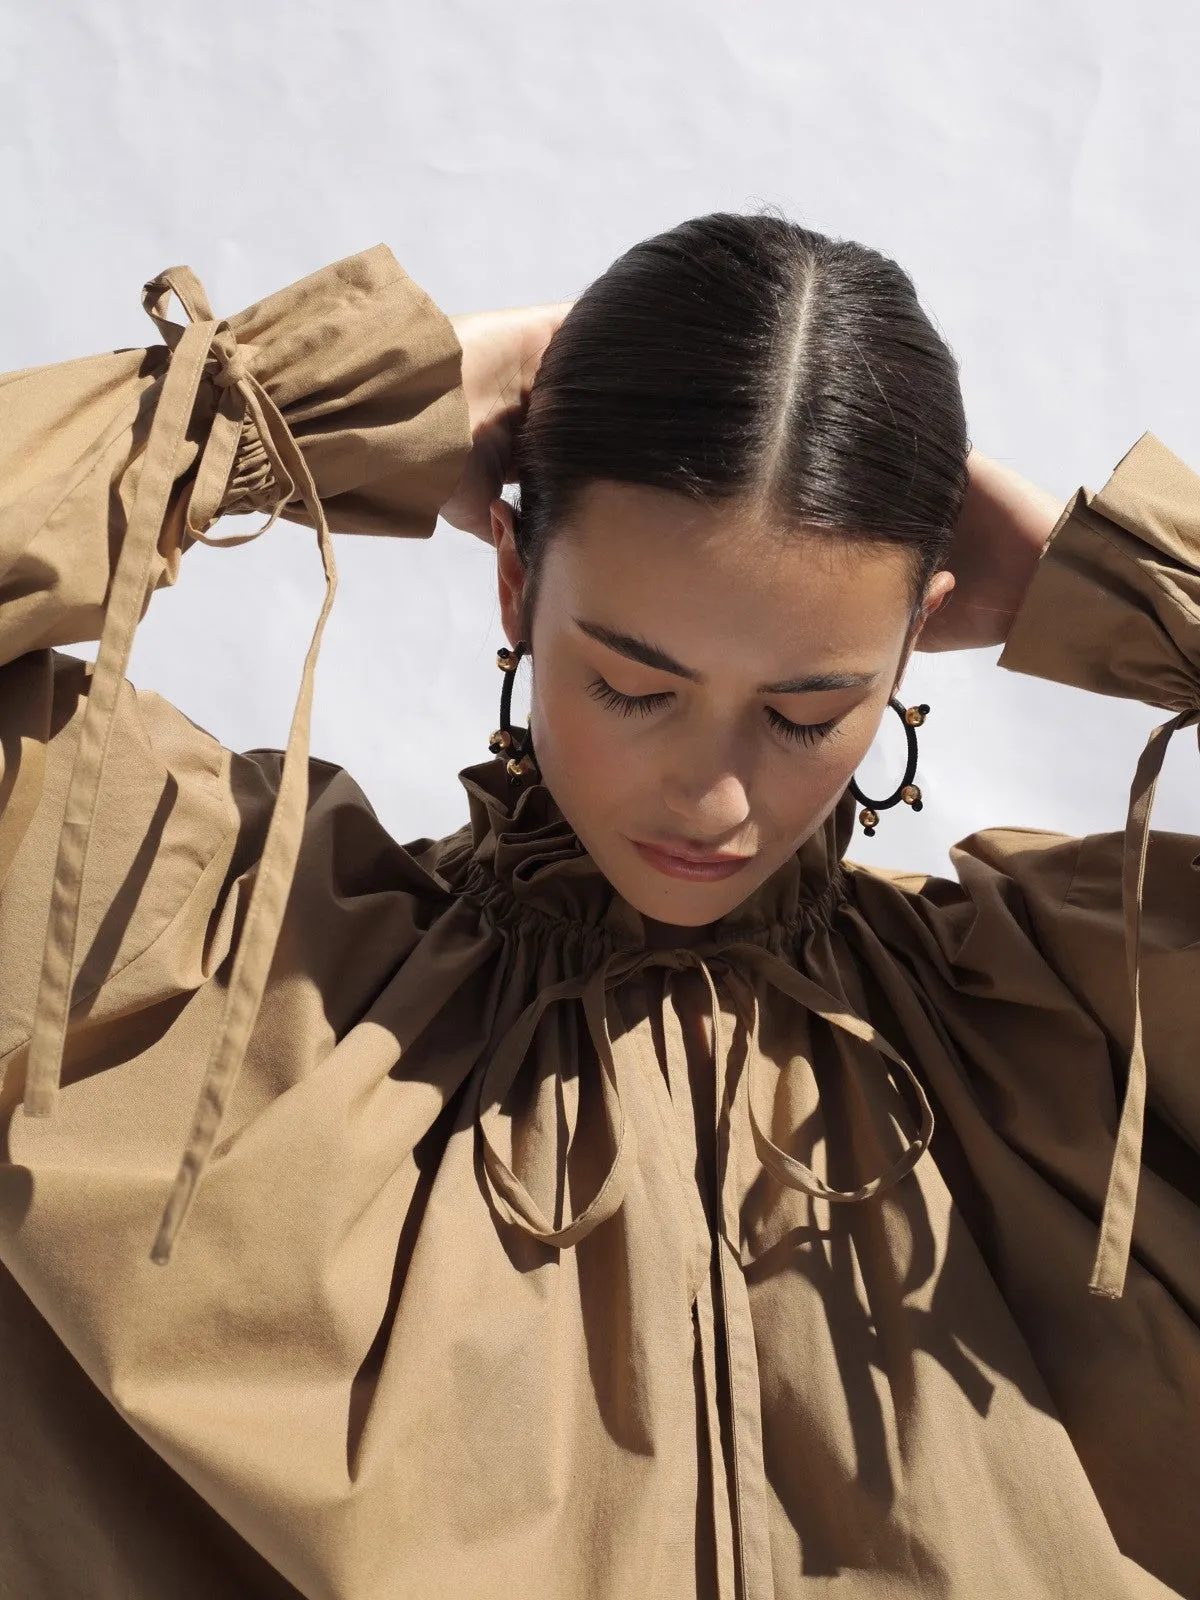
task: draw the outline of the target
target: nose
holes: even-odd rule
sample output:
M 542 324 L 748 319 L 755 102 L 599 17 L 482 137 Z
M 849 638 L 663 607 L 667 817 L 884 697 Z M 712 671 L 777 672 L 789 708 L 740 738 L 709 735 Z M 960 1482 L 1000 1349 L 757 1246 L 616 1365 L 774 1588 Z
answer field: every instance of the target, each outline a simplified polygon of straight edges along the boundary
M 681 833 L 697 840 L 720 841 L 744 825 L 751 813 L 747 787 L 739 775 L 727 769 L 703 777 L 693 772 L 687 776 L 673 775 L 663 780 L 662 791 L 666 807 L 679 822 Z

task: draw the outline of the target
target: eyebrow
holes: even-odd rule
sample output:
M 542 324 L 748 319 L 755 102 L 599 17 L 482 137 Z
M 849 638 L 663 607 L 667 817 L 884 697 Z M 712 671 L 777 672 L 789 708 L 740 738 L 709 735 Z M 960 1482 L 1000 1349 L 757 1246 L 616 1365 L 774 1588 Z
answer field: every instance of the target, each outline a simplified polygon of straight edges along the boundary
M 660 648 L 644 640 L 576 616 L 573 621 L 582 632 L 612 650 L 640 664 L 678 676 L 693 682 L 704 681 L 701 673 L 680 663 Z M 822 692 L 870 685 L 877 679 L 878 673 L 829 672 L 806 675 L 776 683 L 760 685 L 757 692 L 761 694 L 784 695 Z

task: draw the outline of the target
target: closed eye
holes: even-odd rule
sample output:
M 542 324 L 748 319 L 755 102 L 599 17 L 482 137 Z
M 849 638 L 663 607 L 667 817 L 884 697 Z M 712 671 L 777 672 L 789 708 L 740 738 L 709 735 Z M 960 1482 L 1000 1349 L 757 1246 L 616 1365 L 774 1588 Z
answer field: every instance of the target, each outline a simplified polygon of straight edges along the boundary
M 635 697 L 622 694 L 600 677 L 589 686 L 588 693 L 601 704 L 623 716 L 646 716 L 672 700 L 672 694 L 667 692 Z
M 818 724 L 803 725 L 795 723 L 784 717 L 773 708 L 767 707 L 768 718 L 774 728 L 784 737 L 792 741 L 809 745 L 815 745 L 830 734 L 837 725 L 839 718 L 834 718 Z
M 621 693 L 600 677 L 589 684 L 588 693 L 601 704 L 620 715 L 645 717 L 669 703 L 674 697 L 669 691 L 642 696 L 629 696 Z M 821 741 L 838 725 L 838 717 L 816 724 L 798 724 L 784 717 L 772 707 L 766 708 L 768 720 L 776 732 L 789 741 L 812 746 Z

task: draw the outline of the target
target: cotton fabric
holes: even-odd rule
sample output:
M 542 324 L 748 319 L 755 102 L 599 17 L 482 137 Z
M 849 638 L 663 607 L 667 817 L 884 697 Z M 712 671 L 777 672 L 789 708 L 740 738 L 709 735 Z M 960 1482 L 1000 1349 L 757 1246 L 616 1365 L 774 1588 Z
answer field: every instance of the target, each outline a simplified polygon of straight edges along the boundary
M 381 246 L 220 321 L 186 268 L 152 279 L 143 296 L 165 344 L 11 375 L 0 383 L 0 1045 L 5 1143 L 0 1171 L 0 1595 L 132 1600 L 238 1595 L 336 1600 L 487 1596 L 766 1600 L 1200 1595 L 1200 1126 L 1197 839 L 1149 829 L 1154 776 L 1171 733 L 1200 721 L 1200 478 L 1146 434 L 1098 494 L 1080 490 L 1063 511 L 1000 659 L 1007 668 L 1157 705 L 1170 714 L 1138 765 L 1126 833 L 1076 839 L 1025 829 L 987 829 L 955 847 L 953 881 L 850 861 L 852 798 L 700 946 L 662 951 L 595 867 L 544 787 L 485 760 L 461 773 L 470 820 L 447 839 L 393 842 L 347 774 L 307 755 L 312 666 L 335 583 L 332 531 L 428 536 L 469 444 L 454 330 Z M 260 509 L 315 528 L 329 580 L 286 751 L 234 753 L 124 675 L 133 629 L 155 589 L 180 579 L 182 553 L 228 510 Z M 54 647 L 99 637 L 95 670 Z M 190 320 L 167 321 L 172 290 Z

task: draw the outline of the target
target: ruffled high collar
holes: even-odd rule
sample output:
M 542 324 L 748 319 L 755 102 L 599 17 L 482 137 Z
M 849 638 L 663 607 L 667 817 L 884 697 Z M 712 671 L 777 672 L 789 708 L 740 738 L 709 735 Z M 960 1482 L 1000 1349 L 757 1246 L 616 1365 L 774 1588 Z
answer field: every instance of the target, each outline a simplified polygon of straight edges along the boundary
M 643 948 L 648 940 L 645 919 L 605 878 L 541 781 L 511 780 L 500 757 L 465 768 L 458 774 L 469 800 L 472 867 L 516 905 L 608 933 L 614 947 Z M 845 894 L 845 876 L 841 863 L 852 835 L 856 806 L 848 790 L 826 822 L 758 888 L 712 928 L 712 944 L 787 934 L 827 920 Z

